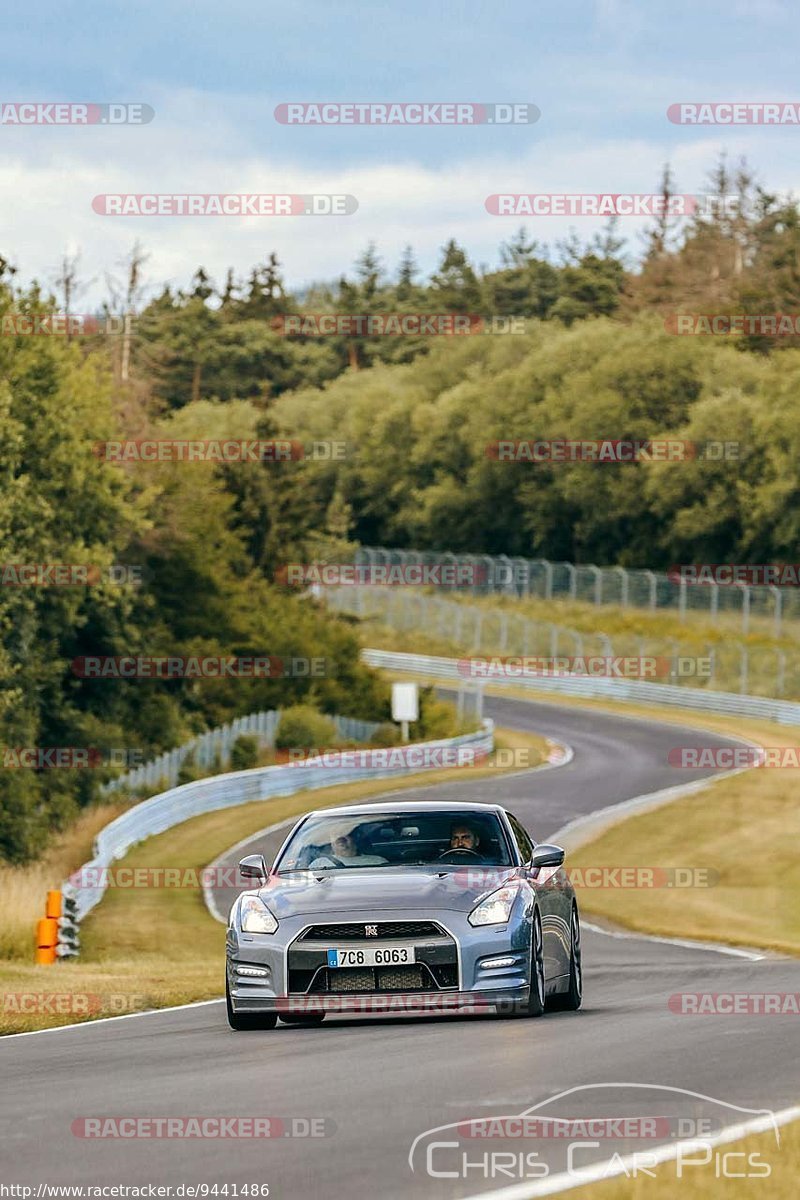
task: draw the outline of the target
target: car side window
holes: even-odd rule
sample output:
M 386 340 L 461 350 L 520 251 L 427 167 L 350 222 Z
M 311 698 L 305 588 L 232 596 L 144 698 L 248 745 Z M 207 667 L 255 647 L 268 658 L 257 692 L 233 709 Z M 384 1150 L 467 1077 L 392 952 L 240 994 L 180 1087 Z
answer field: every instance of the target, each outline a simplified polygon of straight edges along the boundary
M 521 855 L 523 862 L 528 862 L 531 858 L 533 850 L 533 844 L 529 836 L 516 818 L 508 812 L 509 821 Z

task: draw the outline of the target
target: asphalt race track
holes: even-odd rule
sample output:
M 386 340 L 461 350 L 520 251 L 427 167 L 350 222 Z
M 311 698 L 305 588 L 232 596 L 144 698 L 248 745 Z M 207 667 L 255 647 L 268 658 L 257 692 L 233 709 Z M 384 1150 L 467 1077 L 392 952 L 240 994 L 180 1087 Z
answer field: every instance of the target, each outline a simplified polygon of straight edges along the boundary
M 424 1143 L 411 1171 L 407 1157 L 414 1139 L 427 1130 L 472 1118 L 520 1113 L 570 1087 L 611 1082 L 651 1084 L 689 1091 L 741 1108 L 781 1110 L 797 1102 L 797 1044 L 790 1016 L 679 1015 L 667 1006 L 674 992 L 800 992 L 800 969 L 791 959 L 739 957 L 711 950 L 584 930 L 585 1001 L 583 1011 L 530 1021 L 474 1017 L 329 1017 L 319 1029 L 282 1026 L 273 1031 L 234 1033 L 227 1028 L 223 1001 L 0 1041 L 0 1182 L 37 1184 L 268 1184 L 271 1200 L 323 1197 L 468 1197 L 517 1183 L 516 1165 L 497 1174 L 492 1143 L 469 1142 L 470 1167 L 453 1178 L 432 1177 L 425 1169 Z M 676 744 L 726 744 L 726 739 L 674 726 L 547 704 L 490 699 L 485 709 L 499 724 L 536 730 L 573 746 L 574 760 L 563 768 L 484 780 L 414 790 L 413 799 L 458 793 L 468 800 L 502 800 L 540 841 L 576 816 L 704 775 L 668 767 L 665 755 Z M 336 1130 L 325 1139 L 86 1139 L 74 1136 L 70 1126 L 78 1117 L 107 1116 L 326 1117 Z M 560 1115 L 629 1115 L 637 1111 L 619 1088 L 614 1093 L 577 1093 Z M 673 1102 L 658 1094 L 646 1112 L 699 1115 L 715 1106 L 677 1094 Z M 269 860 L 282 833 L 256 839 L 235 854 L 263 851 Z M 606 1142 L 582 1161 L 609 1158 L 621 1146 Z M 723 1125 L 743 1119 L 741 1112 L 715 1108 Z M 443 1173 L 454 1160 L 441 1154 L 430 1161 Z M 231 897 L 221 893 L 216 899 L 223 912 Z M 223 934 L 220 928 L 220 981 L 223 977 Z M 562 1148 L 551 1146 L 554 1164 Z M 686 865 L 695 865 L 687 844 Z

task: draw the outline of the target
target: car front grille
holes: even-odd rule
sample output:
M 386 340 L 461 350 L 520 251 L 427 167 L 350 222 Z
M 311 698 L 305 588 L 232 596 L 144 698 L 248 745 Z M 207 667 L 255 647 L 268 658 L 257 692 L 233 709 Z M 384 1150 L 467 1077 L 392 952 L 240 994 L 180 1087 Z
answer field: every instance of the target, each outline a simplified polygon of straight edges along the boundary
M 459 985 L 458 949 L 454 938 L 436 922 L 428 920 L 396 920 L 371 923 L 377 934 L 367 936 L 365 922 L 332 922 L 309 927 L 289 946 L 287 954 L 287 990 L 290 995 L 341 992 L 435 991 L 457 989 Z M 347 942 L 379 947 L 383 943 L 402 940 L 414 943 L 416 962 L 407 964 L 385 964 L 347 968 L 328 968 L 327 951 L 338 943 Z
M 326 992 L 362 992 L 374 993 L 397 991 L 433 991 L 438 990 L 429 969 L 424 963 L 400 967 L 382 968 L 346 968 L 331 970 L 323 969 L 318 972 L 311 988 L 311 993 Z
M 332 943 L 338 940 L 365 940 L 419 938 L 444 937 L 449 936 L 437 923 L 430 921 L 384 921 L 371 924 L 377 929 L 376 935 L 368 935 L 366 923 L 346 923 L 314 925 L 305 930 L 298 941 L 312 940 Z
M 358 970 L 344 969 L 329 973 L 333 976 L 329 982 L 328 990 L 334 992 L 357 992 L 374 990 L 374 971 L 370 969 Z

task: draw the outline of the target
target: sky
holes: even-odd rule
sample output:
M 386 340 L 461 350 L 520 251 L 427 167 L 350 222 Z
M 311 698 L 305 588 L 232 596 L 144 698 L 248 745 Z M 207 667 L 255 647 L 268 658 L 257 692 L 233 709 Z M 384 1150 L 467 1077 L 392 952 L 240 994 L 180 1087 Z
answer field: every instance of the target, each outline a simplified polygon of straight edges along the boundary
M 494 216 L 483 202 L 492 193 L 656 193 L 663 164 L 670 161 L 679 192 L 702 193 L 710 170 L 723 150 L 734 163 L 743 155 L 772 192 L 799 191 L 800 126 L 684 126 L 669 122 L 668 105 L 688 101 L 799 101 L 797 14 L 789 0 L 448 0 L 295 0 L 290 4 L 169 0 L 73 5 L 46 0 L 34 6 L 9 5 L 0 16 L 3 69 L 0 102 L 143 103 L 156 111 L 147 125 L 91 126 L 0 125 L 0 253 L 18 268 L 18 279 L 52 285 L 62 255 L 79 253 L 86 311 L 106 294 L 106 276 L 121 274 L 121 265 L 137 238 L 146 250 L 146 290 L 186 286 L 201 263 L 219 285 L 230 266 L 240 279 L 275 250 L 290 288 L 340 276 L 373 240 L 389 274 L 394 273 L 405 244 L 413 245 L 423 276 L 436 269 L 443 243 L 454 236 L 477 265 L 497 266 L 500 246 L 523 222 L 534 239 L 551 246 L 574 229 L 583 241 L 604 225 L 602 218 Z M 542 112 L 537 123 L 511 126 L 297 126 L 278 123 L 273 110 L 284 102 L 530 102 Z M 110 193 L 283 193 L 353 194 L 359 209 L 349 216 L 105 216 L 92 210 L 93 196 Z M 622 218 L 619 226 L 631 262 L 641 253 L 641 219 Z

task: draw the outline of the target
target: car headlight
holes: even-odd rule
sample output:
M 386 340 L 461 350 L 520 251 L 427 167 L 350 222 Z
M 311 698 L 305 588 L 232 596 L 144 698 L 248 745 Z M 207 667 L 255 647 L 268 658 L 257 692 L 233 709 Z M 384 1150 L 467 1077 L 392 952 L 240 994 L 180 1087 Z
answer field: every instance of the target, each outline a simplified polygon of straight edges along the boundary
M 273 934 L 278 928 L 278 922 L 270 910 L 258 896 L 247 896 L 242 899 L 240 910 L 240 920 L 242 932 Z
M 512 907 L 518 894 L 517 888 L 506 885 L 493 892 L 476 906 L 468 916 L 469 923 L 474 926 L 490 925 L 504 923 L 509 920 Z

